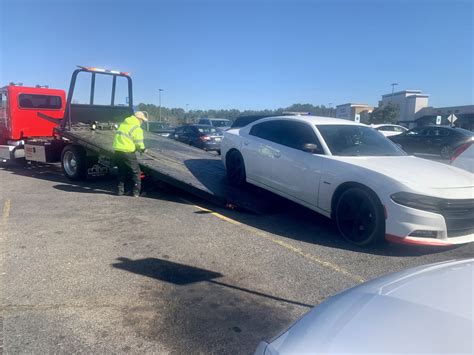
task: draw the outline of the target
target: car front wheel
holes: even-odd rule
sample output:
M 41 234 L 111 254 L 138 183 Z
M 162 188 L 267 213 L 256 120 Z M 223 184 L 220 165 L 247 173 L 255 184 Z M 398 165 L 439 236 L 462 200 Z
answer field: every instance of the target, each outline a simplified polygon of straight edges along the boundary
M 246 180 L 246 173 L 244 161 L 241 153 L 236 150 L 232 150 L 232 151 L 228 153 L 226 160 L 226 169 L 228 178 L 230 183 L 235 186 L 241 186 L 245 184 Z
M 360 246 L 364 246 L 378 243 L 384 240 L 385 228 L 385 221 L 383 207 L 374 193 L 365 189 L 357 187 L 346 189 L 338 199 L 335 212 L 337 226 L 344 239 L 353 244 Z

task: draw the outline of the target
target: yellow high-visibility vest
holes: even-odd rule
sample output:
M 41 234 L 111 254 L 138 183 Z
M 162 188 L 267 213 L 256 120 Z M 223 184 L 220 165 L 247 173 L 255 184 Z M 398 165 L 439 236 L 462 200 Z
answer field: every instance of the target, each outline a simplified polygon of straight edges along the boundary
M 138 149 L 145 150 L 143 131 L 140 126 L 140 121 L 133 115 L 128 117 L 127 117 L 117 130 L 114 138 L 113 147 L 115 151 L 125 152 L 129 153 L 134 152 Z

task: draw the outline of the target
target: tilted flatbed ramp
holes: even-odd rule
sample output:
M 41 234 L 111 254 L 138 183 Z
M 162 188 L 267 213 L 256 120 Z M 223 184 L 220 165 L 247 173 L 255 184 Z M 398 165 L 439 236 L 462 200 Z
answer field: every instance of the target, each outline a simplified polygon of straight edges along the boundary
M 245 189 L 233 187 L 227 181 L 225 169 L 220 158 L 204 151 L 152 133 L 145 132 L 145 145 L 149 153 L 138 156 L 139 162 L 143 170 L 157 179 L 215 204 L 226 206 L 232 205 L 256 213 L 264 213 L 269 207 L 265 200 Z M 62 136 L 80 144 L 84 147 L 108 155 L 112 154 L 112 146 L 114 131 L 110 130 L 85 130 L 59 130 Z

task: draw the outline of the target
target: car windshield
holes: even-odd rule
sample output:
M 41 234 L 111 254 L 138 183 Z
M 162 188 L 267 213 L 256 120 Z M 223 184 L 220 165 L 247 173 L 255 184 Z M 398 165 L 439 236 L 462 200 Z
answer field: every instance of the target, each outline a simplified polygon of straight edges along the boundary
M 398 156 L 407 155 L 403 151 L 377 131 L 369 127 L 354 125 L 317 125 L 317 127 L 333 155 L 340 156 Z
M 220 129 L 211 127 L 198 127 L 198 131 L 201 133 L 207 134 L 218 135 L 222 135 L 222 131 Z
M 226 127 L 230 126 L 230 121 L 228 120 L 222 119 L 224 120 L 211 120 L 212 125 L 216 127 Z

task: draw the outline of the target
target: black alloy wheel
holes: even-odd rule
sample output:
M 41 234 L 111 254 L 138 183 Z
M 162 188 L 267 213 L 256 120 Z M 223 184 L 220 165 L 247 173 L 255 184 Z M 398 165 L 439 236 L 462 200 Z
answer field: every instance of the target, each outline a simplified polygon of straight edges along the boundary
M 241 186 L 245 184 L 246 180 L 246 174 L 244 161 L 241 153 L 236 150 L 232 150 L 234 151 L 229 152 L 226 159 L 226 169 L 228 178 L 230 183 L 235 186 Z
M 339 231 L 345 240 L 353 244 L 360 246 L 364 246 L 378 243 L 384 241 L 385 227 L 385 220 L 383 207 L 374 193 L 365 189 L 357 187 L 353 187 L 343 192 L 338 201 L 336 207 L 336 221 Z
M 450 146 L 449 145 L 445 146 L 441 149 L 440 154 L 441 158 L 446 159 L 450 159 L 454 153 L 454 149 Z

